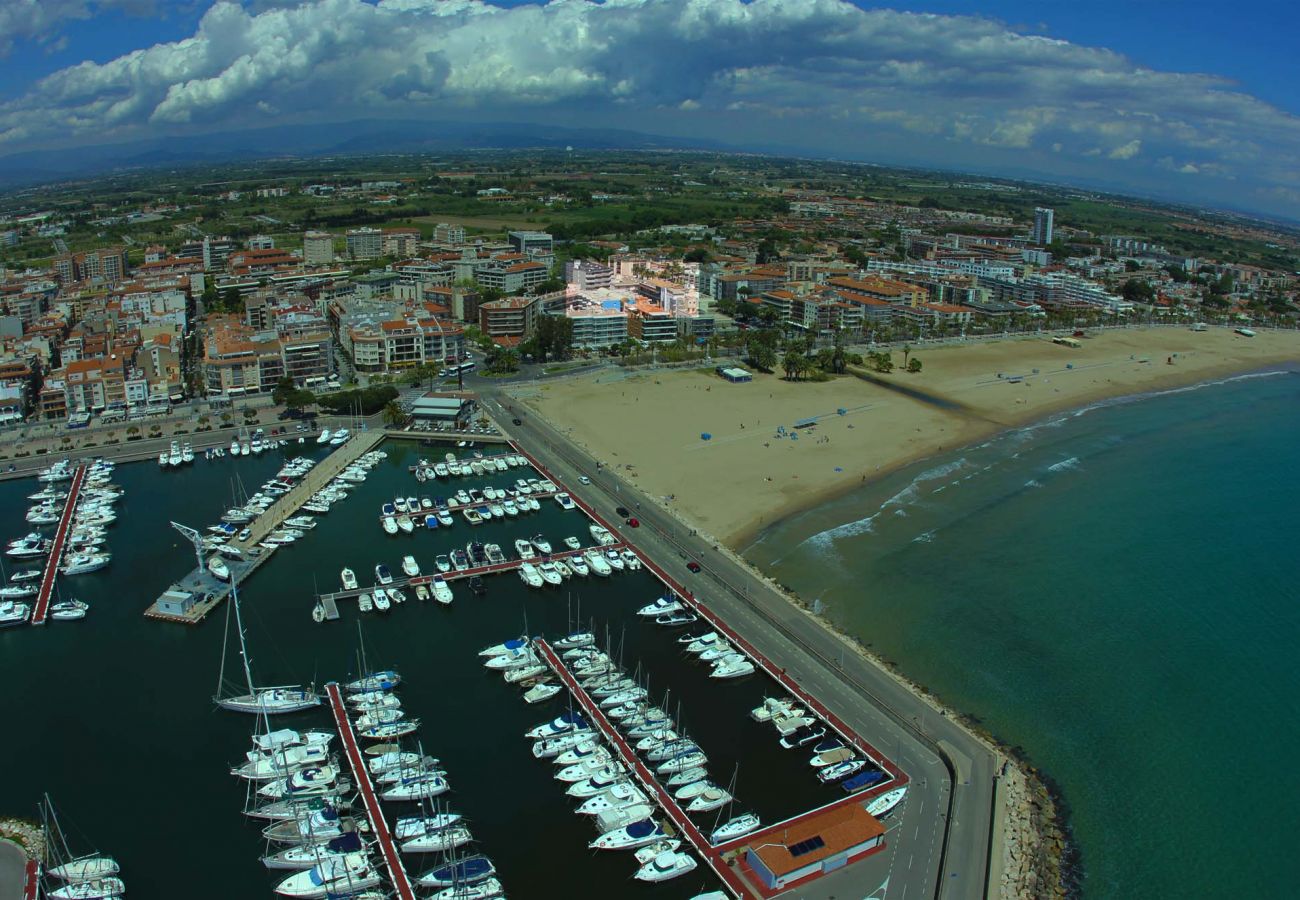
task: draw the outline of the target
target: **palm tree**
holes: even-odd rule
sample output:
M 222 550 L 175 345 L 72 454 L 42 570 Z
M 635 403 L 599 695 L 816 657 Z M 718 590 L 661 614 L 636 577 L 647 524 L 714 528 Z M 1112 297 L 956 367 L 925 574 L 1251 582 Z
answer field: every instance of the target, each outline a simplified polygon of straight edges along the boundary
M 792 348 L 786 352 L 783 359 L 782 366 L 788 380 L 797 380 L 805 369 L 806 365 L 806 357 L 796 349 Z
M 407 418 L 406 414 L 398 403 L 394 401 L 390 401 L 383 409 L 383 419 L 386 425 L 392 427 L 398 427 L 405 424 Z
M 906 369 L 908 364 L 911 352 L 910 344 L 904 344 L 906 345 L 902 348 L 902 352 L 904 356 L 904 369 Z

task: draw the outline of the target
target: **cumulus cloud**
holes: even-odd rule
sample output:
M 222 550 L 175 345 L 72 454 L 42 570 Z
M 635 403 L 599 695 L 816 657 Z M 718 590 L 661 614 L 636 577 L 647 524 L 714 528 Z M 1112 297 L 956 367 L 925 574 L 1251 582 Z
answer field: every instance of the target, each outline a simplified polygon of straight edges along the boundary
M 697 135 L 700 121 L 713 121 L 717 138 L 743 144 L 783 144 L 865 156 L 890 150 L 911 160 L 958 167 L 975 156 L 987 167 L 1067 171 L 1137 188 L 1173 178 L 1164 158 L 1195 159 L 1201 184 L 1238 177 L 1251 178 L 1260 197 L 1281 198 L 1270 186 L 1289 183 L 1300 162 L 1300 121 L 1212 75 L 1161 72 L 1143 68 L 1117 53 L 1015 31 L 985 18 L 862 10 L 843 0 L 563 0 L 505 9 L 480 0 L 254 0 L 214 3 L 188 39 L 148 47 L 102 64 L 86 63 L 53 73 L 0 107 L 0 149 L 296 121 L 343 121 L 360 116 L 511 116 L 540 121 L 549 117 Z M 97 4 L 46 0 L 75 11 Z

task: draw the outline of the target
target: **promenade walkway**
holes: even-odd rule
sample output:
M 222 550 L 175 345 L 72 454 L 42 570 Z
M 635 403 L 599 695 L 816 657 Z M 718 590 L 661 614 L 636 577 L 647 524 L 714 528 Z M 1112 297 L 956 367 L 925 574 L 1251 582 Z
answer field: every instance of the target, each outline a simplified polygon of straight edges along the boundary
M 358 745 L 339 686 L 336 682 L 330 682 L 326 687 L 328 700 L 359 792 L 363 800 L 371 826 L 371 831 L 377 841 L 397 897 L 401 900 L 416 900 L 416 896 L 393 839 L 373 786 L 369 771 Z
M 31 625 L 42 625 L 46 622 L 50 600 L 74 517 L 81 488 L 85 478 L 86 468 L 84 464 L 75 469 L 63 510 L 46 563 L 31 620 Z

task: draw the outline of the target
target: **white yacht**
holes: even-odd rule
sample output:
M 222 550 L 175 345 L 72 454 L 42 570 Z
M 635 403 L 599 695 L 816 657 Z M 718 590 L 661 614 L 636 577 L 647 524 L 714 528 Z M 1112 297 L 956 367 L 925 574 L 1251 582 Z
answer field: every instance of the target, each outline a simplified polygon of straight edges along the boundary
M 4 599 L 0 604 L 0 628 L 22 624 L 28 620 L 31 610 L 29 604 Z
M 544 580 L 542 575 L 536 566 L 529 562 L 523 562 L 519 571 L 521 580 L 530 587 L 539 588 L 543 586 Z
M 574 509 L 576 504 L 568 493 L 562 492 L 556 494 L 554 498 L 556 502 L 562 509 L 569 510 Z
M 680 851 L 666 851 L 659 854 L 652 860 L 644 864 L 633 876 L 638 880 L 648 882 L 660 882 L 669 880 L 685 874 L 695 869 L 697 864 L 693 856 Z
M 605 528 L 596 524 L 592 524 L 589 528 L 591 535 L 596 542 L 601 545 L 609 545 L 617 542 L 613 535 Z
M 710 673 L 710 677 L 718 679 L 730 679 L 742 677 L 755 672 L 755 667 L 752 662 L 737 653 L 736 655 L 722 658 L 714 662 L 713 669 Z
M 322 445 L 330 443 L 332 435 L 330 430 L 326 428 L 321 431 L 317 439 L 317 444 Z
M 607 577 L 611 575 L 612 569 L 605 557 L 597 550 L 593 549 L 584 550 L 583 557 L 589 566 L 591 571 L 598 576 Z
M 381 884 L 381 876 L 372 866 L 364 851 L 326 860 L 307 870 L 288 877 L 276 886 L 275 891 L 278 895 L 306 900 L 317 900 L 331 896 L 351 895 L 364 889 Z
M 415 577 L 420 575 L 420 567 L 412 555 L 407 555 L 403 557 L 402 566 L 402 571 L 409 577 Z
M 588 845 L 591 849 L 634 849 L 655 843 L 666 838 L 667 835 L 659 824 L 650 818 L 644 818 L 603 834 Z
M 343 588 L 349 591 L 354 590 L 358 587 L 358 582 L 354 571 L 345 567 L 341 572 L 341 580 Z
M 533 544 L 529 540 L 520 538 L 515 540 L 514 544 L 516 552 L 520 559 L 527 560 L 535 558 L 537 554 Z
M 564 539 L 564 543 L 567 548 L 573 550 L 581 550 L 581 543 L 576 536 L 569 536 Z
M 904 786 L 888 792 L 875 798 L 867 805 L 866 809 L 869 814 L 878 818 L 884 817 L 900 804 L 906 794 L 908 788 Z
M 64 563 L 61 568 L 64 574 L 71 575 L 84 574 L 100 570 L 108 565 L 111 560 L 111 555 L 106 553 L 75 554 Z
M 207 566 L 212 575 L 223 581 L 228 581 L 232 575 L 224 559 L 219 555 L 214 555 L 208 561 Z
M 443 604 L 451 604 L 454 598 L 451 588 L 441 574 L 437 574 L 432 577 L 431 588 L 434 599 Z
M 531 537 L 531 542 L 540 554 L 549 555 L 552 551 L 552 545 L 540 534 Z
M 554 586 L 562 583 L 563 579 L 562 575 L 555 562 L 548 562 L 540 563 L 536 568 L 538 573 L 546 583 Z

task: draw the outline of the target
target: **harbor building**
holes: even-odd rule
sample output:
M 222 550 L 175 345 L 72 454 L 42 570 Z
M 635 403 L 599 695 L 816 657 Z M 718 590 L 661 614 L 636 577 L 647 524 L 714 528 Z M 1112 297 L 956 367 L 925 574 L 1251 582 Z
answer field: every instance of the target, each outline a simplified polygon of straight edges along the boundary
M 886 828 L 858 803 L 849 803 L 806 818 L 780 831 L 765 836 L 762 843 L 756 840 L 746 853 L 745 861 L 766 887 L 771 890 L 779 890 L 810 877 L 822 875 L 840 868 L 882 844 Z

